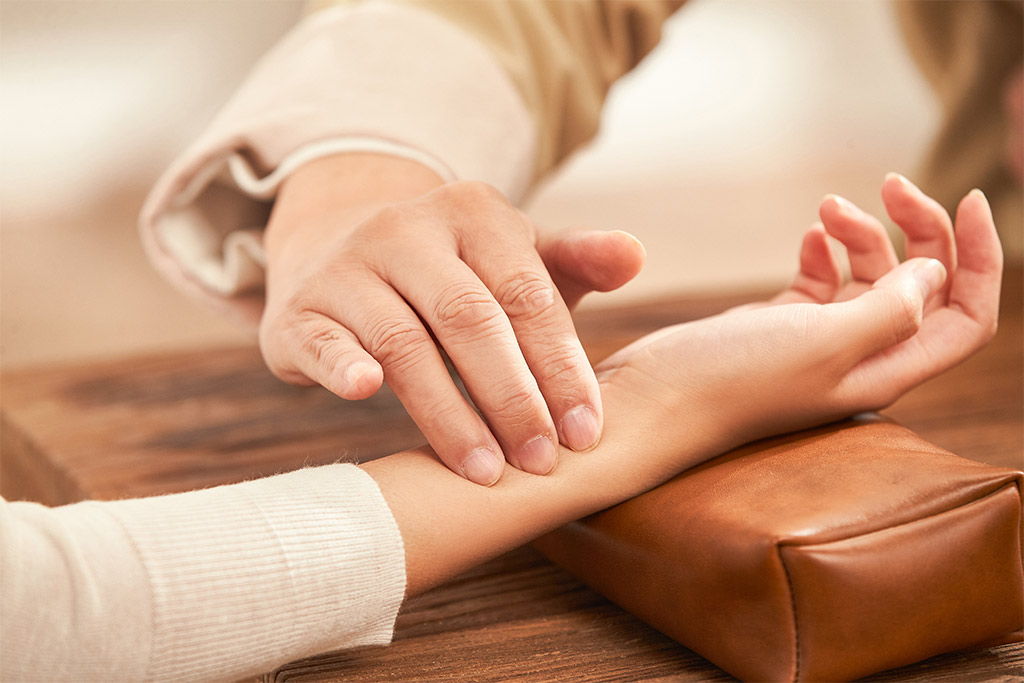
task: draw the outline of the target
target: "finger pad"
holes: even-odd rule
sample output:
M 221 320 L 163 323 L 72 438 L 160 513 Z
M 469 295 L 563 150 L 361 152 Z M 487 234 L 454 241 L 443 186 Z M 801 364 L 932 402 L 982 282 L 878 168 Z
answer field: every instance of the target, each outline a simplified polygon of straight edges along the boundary
M 646 259 L 646 252 L 640 243 L 627 233 L 613 232 L 600 234 L 590 240 L 590 244 L 581 253 L 577 252 L 574 256 L 588 285 L 598 291 L 608 291 L 618 288 L 633 279 L 641 271 Z
M 972 191 L 959 203 L 956 220 L 956 238 L 961 268 L 982 272 L 1001 272 L 1003 260 L 1002 248 L 988 202 L 980 192 Z

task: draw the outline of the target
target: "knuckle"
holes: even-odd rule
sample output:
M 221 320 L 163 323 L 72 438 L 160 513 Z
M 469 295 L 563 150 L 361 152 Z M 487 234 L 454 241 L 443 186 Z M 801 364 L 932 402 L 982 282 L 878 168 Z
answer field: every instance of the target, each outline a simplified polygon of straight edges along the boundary
M 421 357 L 425 348 L 432 348 L 432 342 L 424 329 L 416 323 L 410 320 L 391 318 L 382 318 L 369 329 L 366 339 L 367 349 L 374 358 L 384 366 L 391 369 L 399 369 L 408 364 L 413 363 Z
M 429 194 L 426 200 L 434 211 L 439 210 L 448 217 L 450 226 L 461 226 L 466 225 L 468 217 L 473 217 L 473 235 L 488 234 L 492 239 L 505 240 L 511 235 L 523 235 L 532 242 L 536 240 L 536 227 L 531 219 L 511 203 L 500 190 L 482 181 L 468 180 L 448 184 Z
M 491 422 L 497 422 L 506 427 L 524 428 L 529 425 L 537 425 L 543 422 L 543 412 L 540 408 L 533 392 L 528 384 L 510 379 L 492 388 L 490 400 L 486 403 L 485 412 Z M 531 431 L 537 431 L 538 427 L 534 426 Z
M 488 333 L 496 329 L 501 323 L 502 311 L 495 301 L 486 293 L 463 287 L 447 288 L 440 293 L 433 306 L 434 318 L 440 328 L 458 333 L 477 331 Z
M 488 220 L 479 220 L 475 227 L 476 231 L 484 230 L 496 234 L 495 226 L 513 222 L 517 224 L 523 222 L 523 214 L 517 210 L 499 190 L 484 182 L 471 180 L 451 183 L 437 190 L 429 196 L 434 208 L 453 219 L 456 224 L 462 224 L 468 216 L 484 217 Z
M 546 382 L 553 383 L 564 386 L 578 387 L 581 381 L 580 369 L 581 365 L 581 356 L 573 346 L 567 343 L 553 349 L 548 349 L 537 365 L 535 374 Z
M 326 372 L 332 369 L 340 359 L 342 351 L 340 346 L 343 341 L 343 337 L 339 330 L 330 326 L 312 326 L 300 336 L 300 350 L 312 358 L 317 367 Z
M 428 395 L 418 396 L 416 401 L 408 404 L 409 414 L 433 446 L 439 440 L 443 441 L 451 437 L 453 415 L 457 415 L 457 409 L 442 392 L 432 392 Z
M 381 208 L 372 216 L 366 219 L 356 227 L 347 241 L 349 249 L 361 259 L 365 259 L 368 254 L 374 253 L 380 244 L 390 244 L 395 241 L 405 239 L 408 233 L 408 225 L 414 221 L 407 206 L 401 205 L 390 205 Z
M 476 205 L 492 205 L 499 204 L 503 206 L 508 204 L 503 194 L 496 188 L 484 182 L 475 180 L 466 180 L 449 184 L 444 187 L 446 197 L 455 198 L 461 202 L 471 202 Z
M 555 302 L 555 298 L 553 286 L 542 278 L 533 273 L 521 272 L 504 281 L 494 292 L 497 301 L 510 317 L 532 319 L 540 317 L 551 311 Z
M 360 346 L 346 327 L 313 307 L 288 309 L 272 320 L 265 316 L 261 321 L 259 331 L 260 351 L 268 367 L 275 376 L 289 383 L 303 385 L 320 384 L 337 395 L 344 396 L 345 384 L 339 382 L 339 370 L 344 368 L 350 360 L 350 354 Z

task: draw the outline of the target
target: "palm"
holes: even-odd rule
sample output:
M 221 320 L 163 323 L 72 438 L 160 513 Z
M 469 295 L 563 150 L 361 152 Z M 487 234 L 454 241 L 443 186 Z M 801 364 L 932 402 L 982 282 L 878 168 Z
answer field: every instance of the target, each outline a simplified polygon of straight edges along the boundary
M 866 379 L 889 377 L 900 393 L 962 360 L 983 345 L 995 333 L 1002 266 L 1002 252 L 987 203 L 980 192 L 973 192 L 961 202 L 955 227 L 943 208 L 901 177 L 890 175 L 881 189 L 890 218 L 905 232 L 907 257 L 924 257 L 939 260 L 948 272 L 944 286 L 926 303 L 919 333 L 863 362 L 861 370 Z M 876 282 L 900 264 L 882 223 L 844 200 L 828 196 L 820 209 L 822 222 L 807 232 L 801 249 L 800 270 L 792 285 L 774 298 L 755 307 L 795 303 L 825 304 L 852 300 L 870 290 Z M 851 280 L 843 284 L 839 265 L 827 239 L 830 235 L 846 248 Z
M 907 234 L 907 252 L 916 259 L 900 265 L 882 224 L 851 206 L 829 197 L 822 206 L 822 223 L 809 231 L 802 246 L 800 271 L 792 286 L 769 301 L 748 305 L 711 318 L 661 330 L 630 345 L 599 366 L 599 378 L 607 388 L 640 392 L 653 385 L 666 392 L 670 407 L 695 396 L 715 406 L 739 405 L 735 428 L 747 439 L 886 406 L 915 385 L 963 360 L 990 339 L 995 330 L 1002 262 L 1001 252 L 987 203 L 981 193 L 972 193 L 960 204 L 955 241 L 951 222 L 943 210 L 907 182 L 891 177 L 882 189 L 889 213 Z M 837 260 L 828 245 L 828 234 L 846 246 L 852 280 L 843 284 Z M 941 261 L 948 275 L 942 282 L 942 270 L 929 259 Z

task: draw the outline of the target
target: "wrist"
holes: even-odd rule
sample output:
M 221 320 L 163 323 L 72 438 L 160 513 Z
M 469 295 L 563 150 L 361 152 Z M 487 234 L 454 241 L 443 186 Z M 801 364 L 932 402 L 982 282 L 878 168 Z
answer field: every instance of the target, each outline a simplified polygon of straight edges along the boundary
M 605 424 L 601 443 L 594 452 L 580 455 L 580 459 L 592 456 L 591 461 L 582 466 L 591 474 L 602 479 L 601 488 L 612 500 L 605 502 L 612 504 L 631 498 L 661 484 L 683 471 L 699 465 L 735 446 L 729 415 L 696 386 L 693 391 L 681 386 L 661 386 L 648 382 L 647 389 L 641 392 L 625 388 L 614 383 L 602 383 L 602 398 L 605 408 Z
M 426 448 L 400 453 L 360 465 L 378 484 L 403 536 L 406 555 L 408 595 L 415 595 L 499 553 L 522 544 L 571 521 L 606 508 L 647 491 L 677 474 L 727 450 L 714 413 L 689 407 L 685 412 L 655 403 L 662 397 L 650 396 L 651 401 L 638 401 L 636 394 L 603 385 L 605 408 L 605 431 L 601 442 L 590 452 L 576 452 L 560 447 L 560 462 L 552 473 L 539 477 L 507 466 L 501 479 L 489 489 L 454 475 Z

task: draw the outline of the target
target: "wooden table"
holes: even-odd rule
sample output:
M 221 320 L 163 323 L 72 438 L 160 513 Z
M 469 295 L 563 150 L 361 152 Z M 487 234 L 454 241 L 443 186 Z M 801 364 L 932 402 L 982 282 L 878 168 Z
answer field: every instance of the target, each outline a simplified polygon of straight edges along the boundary
M 236 481 L 348 457 L 368 460 L 424 441 L 392 395 L 386 391 L 363 403 L 343 403 L 322 390 L 290 388 L 269 375 L 252 347 L 183 353 L 5 374 L 2 385 L 0 487 L 5 497 L 60 504 L 87 498 L 107 498 L 164 493 Z M 287 665 L 265 678 L 276 680 L 508 680 L 669 681 L 732 680 L 727 674 L 606 601 L 526 547 L 507 554 L 407 603 L 399 616 L 395 642 L 388 648 L 365 648 L 326 654 Z M 999 335 L 989 347 L 956 369 L 912 392 L 886 413 L 933 442 L 966 457 L 1001 466 L 1024 467 L 1024 343 L 1022 339 L 1022 270 L 1019 264 L 1007 270 Z M 580 314 L 577 325 L 594 360 L 653 328 L 715 312 L 738 301 L 734 296 L 666 300 L 629 308 Z M 1018 643 L 943 656 L 869 679 L 947 681 L 1024 680 L 1024 646 Z

